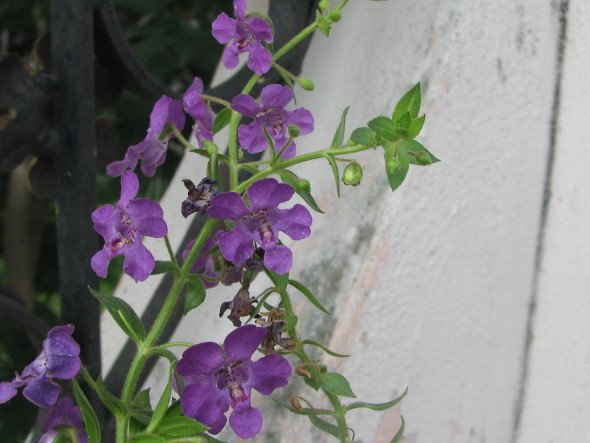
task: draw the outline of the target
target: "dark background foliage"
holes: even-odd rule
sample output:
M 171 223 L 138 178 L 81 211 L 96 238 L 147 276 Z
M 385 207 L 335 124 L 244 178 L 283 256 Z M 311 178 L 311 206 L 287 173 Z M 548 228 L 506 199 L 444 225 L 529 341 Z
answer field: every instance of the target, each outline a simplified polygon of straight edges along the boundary
M 211 22 L 221 11 L 231 11 L 231 0 L 116 0 L 117 12 L 137 56 L 161 82 L 175 92 L 182 92 L 197 75 L 207 84 L 211 77 L 223 48 L 210 36 Z M 35 275 L 28 276 L 34 289 L 34 294 L 30 309 L 50 325 L 56 325 L 60 316 L 56 254 L 54 206 L 52 201 L 33 200 L 33 204 L 41 206 L 39 224 L 37 263 Z M 30 58 L 37 39 L 50 31 L 49 12 L 50 0 L 0 0 L 0 59 L 11 53 L 15 53 L 24 58 Z M 121 158 L 128 146 L 142 140 L 145 134 L 153 101 L 139 97 L 125 90 L 113 106 L 98 110 L 98 117 L 115 128 L 118 141 L 116 151 L 112 155 Z M 39 350 L 34 347 L 26 331 L 0 324 L 0 381 L 9 380 L 36 356 Z M 34 422 L 37 410 L 20 396 L 0 407 L 0 429 L 3 443 L 23 441 Z M 143 194 L 152 198 L 158 198 L 162 195 L 179 160 L 179 155 L 169 155 L 169 159 L 153 180 L 142 189 Z M 9 191 L 9 174 L 3 173 L 0 177 L 0 231 L 5 238 L 7 217 L 19 217 L 16 213 L 7 213 L 6 206 Z M 118 182 L 98 173 L 98 203 L 115 201 L 119 191 Z M 4 296 L 11 295 L 4 284 L 6 264 L 4 245 L 0 243 L 0 275 Z M 116 271 L 121 266 L 112 266 L 109 278 L 101 283 L 103 289 L 113 288 L 120 275 Z

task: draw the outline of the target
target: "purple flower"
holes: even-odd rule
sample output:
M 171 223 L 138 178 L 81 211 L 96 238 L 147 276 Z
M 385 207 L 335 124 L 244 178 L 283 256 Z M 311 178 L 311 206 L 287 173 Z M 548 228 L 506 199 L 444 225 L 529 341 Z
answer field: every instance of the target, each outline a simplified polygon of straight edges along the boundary
M 105 242 L 104 247 L 91 258 L 91 267 L 99 277 L 106 277 L 111 259 L 121 254 L 125 256 L 123 270 L 136 281 L 146 280 L 154 268 L 155 262 L 154 257 L 142 243 L 142 236 L 161 238 L 167 234 L 167 226 L 163 218 L 162 208 L 154 201 L 147 199 L 135 199 L 140 184 L 137 177 L 132 171 L 126 171 L 121 178 L 121 197 L 116 206 L 105 205 L 95 210 L 92 214 L 92 219 L 95 231 L 103 237 Z
M 107 175 L 113 177 L 122 175 L 127 168 L 134 170 L 137 164 L 138 160 L 142 160 L 141 169 L 145 176 L 153 176 L 157 167 L 164 162 L 166 155 L 169 136 L 160 139 L 162 133 L 167 123 L 171 123 L 181 132 L 185 123 L 185 116 L 183 112 L 183 103 L 179 100 L 174 100 L 164 94 L 155 104 L 150 115 L 150 126 L 147 132 L 146 138 L 141 142 L 135 145 L 130 146 L 123 160 L 113 162 L 106 166 Z
M 258 74 L 264 74 L 271 68 L 272 58 L 270 51 L 263 46 L 261 41 L 272 43 L 273 39 L 272 31 L 270 26 L 264 19 L 257 17 L 245 17 L 246 4 L 246 0 L 233 0 L 235 19 L 229 18 L 227 14 L 223 13 L 216 18 L 212 25 L 212 33 L 214 37 L 219 43 L 223 44 L 231 42 L 224 50 L 223 61 L 226 68 L 231 69 L 236 67 L 239 61 L 239 54 L 246 52 L 249 53 L 247 64 L 250 69 Z
M 218 246 L 217 241 L 218 238 L 224 231 L 217 231 L 206 240 L 197 259 L 196 259 L 191 268 L 191 272 L 196 273 L 202 273 L 210 278 L 219 279 L 221 276 L 221 272 L 216 266 L 216 256 L 211 252 Z M 243 272 L 242 267 L 233 266 L 231 263 L 226 266 L 226 273 L 224 277 L 221 281 L 224 285 L 228 286 L 241 280 Z M 194 244 L 194 240 L 190 240 L 187 244 L 182 254 L 183 262 L 187 258 Z M 218 283 L 206 281 L 202 281 L 205 287 L 210 288 L 217 286 Z
M 180 396 L 182 409 L 185 415 L 193 418 L 210 427 L 209 433 L 218 434 L 226 424 L 225 412 L 231 407 L 233 410 L 229 419 L 229 423 L 234 432 L 241 438 L 252 438 L 258 434 L 262 427 L 262 415 L 259 409 L 251 406 L 251 389 L 253 388 L 264 395 L 269 395 L 278 387 L 286 386 L 292 371 L 289 363 L 283 356 L 276 354 L 266 356 L 254 362 L 251 357 L 266 335 L 266 329 L 249 324 L 236 329 L 227 336 L 222 347 L 216 343 L 206 342 L 191 347 L 186 350 L 177 365 L 177 373 L 184 377 L 185 386 Z
M 80 408 L 74 404 L 73 400 L 69 397 L 64 397 L 57 402 L 49 411 L 42 425 L 42 430 L 43 434 L 38 443 L 51 443 L 60 433 L 54 428 L 61 426 L 68 426 L 77 430 L 78 443 L 87 443 L 88 439 L 82 419 Z
M 75 377 L 80 370 L 81 362 L 79 357 L 80 347 L 71 336 L 75 328 L 73 324 L 52 327 L 43 343 L 43 350 L 33 362 L 24 368 L 21 374 L 16 373 L 13 381 L 0 383 L 0 403 L 5 403 L 17 394 L 17 389 L 23 387 L 23 395 L 34 404 L 40 407 L 48 407 L 53 405 L 57 402 L 61 388 L 52 379 L 70 380 Z
M 202 100 L 203 86 L 202 79 L 195 77 L 194 81 L 186 91 L 183 97 L 183 104 L 185 112 L 189 114 L 194 119 L 195 123 L 193 127 L 193 131 L 198 143 L 199 147 L 203 147 L 203 139 L 213 141 L 212 131 L 214 118 L 214 114 L 210 107 Z
M 221 252 L 226 259 L 239 266 L 246 262 L 254 252 L 256 243 L 260 245 L 264 251 L 263 263 L 269 269 L 279 274 L 283 274 L 289 271 L 292 266 L 292 251 L 286 246 L 278 244 L 278 235 L 281 230 L 294 240 L 300 240 L 310 236 L 312 219 L 310 212 L 304 206 L 297 204 L 290 209 L 277 209 L 279 204 L 290 200 L 294 192 L 291 186 L 278 183 L 274 178 L 267 178 L 256 182 L 248 189 L 247 194 L 251 207 L 246 206 L 240 194 L 232 192 L 222 193 L 213 198 L 207 213 L 211 218 L 236 221 L 234 229 L 221 235 L 218 241 Z
M 264 126 L 274 141 L 275 150 L 281 150 L 288 140 L 287 131 L 289 126 L 294 125 L 298 127 L 302 135 L 311 133 L 314 129 L 314 120 L 310 111 L 304 108 L 299 108 L 292 111 L 287 111 L 283 109 L 294 97 L 293 93 L 289 87 L 276 84 L 271 84 L 262 89 L 260 96 L 260 103 L 256 102 L 251 96 L 243 94 L 236 96 L 232 102 L 232 109 L 246 116 L 254 118 L 253 122 L 248 125 L 241 125 L 238 130 L 240 145 L 247 151 L 251 153 L 257 153 L 265 150 L 270 146 L 264 133 Z M 286 159 L 294 156 L 296 144 L 292 142 L 281 157 Z

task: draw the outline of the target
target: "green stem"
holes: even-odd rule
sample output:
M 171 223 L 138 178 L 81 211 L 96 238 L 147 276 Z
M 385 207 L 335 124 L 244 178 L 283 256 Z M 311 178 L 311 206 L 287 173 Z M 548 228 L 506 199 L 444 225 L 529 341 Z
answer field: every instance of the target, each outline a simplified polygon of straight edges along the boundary
M 227 101 L 221 98 L 213 96 L 211 96 L 207 94 L 201 94 L 201 98 L 205 101 L 209 102 L 216 103 L 223 105 L 224 107 L 231 108 L 231 104 Z
M 170 342 L 158 346 L 157 348 L 161 348 L 178 347 L 188 347 L 192 346 L 192 344 L 187 342 Z
M 164 236 L 164 239 L 168 253 L 172 262 L 177 265 L 177 263 L 175 255 L 169 240 L 168 236 Z
M 175 136 L 185 148 L 186 149 L 190 150 L 197 149 L 197 147 L 193 146 L 174 125 L 170 125 L 171 129 Z

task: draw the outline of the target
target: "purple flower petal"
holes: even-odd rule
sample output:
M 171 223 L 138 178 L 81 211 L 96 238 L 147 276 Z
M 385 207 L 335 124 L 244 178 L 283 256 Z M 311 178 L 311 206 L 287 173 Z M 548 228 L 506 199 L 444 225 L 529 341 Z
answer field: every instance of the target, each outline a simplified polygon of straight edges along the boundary
M 223 257 L 227 260 L 238 266 L 242 265 L 247 260 L 253 255 L 255 248 L 253 242 L 254 236 L 255 234 L 249 231 L 240 223 L 235 229 L 220 236 L 218 243 Z
M 217 343 L 211 342 L 205 342 L 190 347 L 183 352 L 182 357 L 176 366 L 178 374 L 183 376 L 200 375 L 210 375 L 223 365 L 225 359 L 223 351 Z
M 305 135 L 313 132 L 314 128 L 314 120 L 313 116 L 310 111 L 304 108 L 299 108 L 292 111 L 285 111 L 287 126 L 292 124 L 298 126 L 301 132 L 301 135 Z
M 275 213 L 274 212 L 275 219 L 274 223 L 276 228 L 286 234 L 294 240 L 300 240 L 308 237 L 311 233 L 312 216 L 308 209 L 299 204 L 297 204 L 290 209 L 277 209 Z
M 126 207 L 126 211 L 129 217 L 135 222 L 142 219 L 160 218 L 161 220 L 163 217 L 163 211 L 160 205 L 156 202 L 149 199 L 141 198 L 130 201 Z
M 234 361 L 245 360 L 249 360 L 266 335 L 266 328 L 260 328 L 254 325 L 246 325 L 236 329 L 229 334 L 224 341 L 223 347 L 230 360 Z
M 131 168 L 128 163 L 126 159 L 121 160 L 112 162 L 106 166 L 106 172 L 108 176 L 112 177 L 116 177 L 122 175 L 127 168 L 134 169 L 135 165 Z
M 241 19 L 244 19 L 247 4 L 246 0 L 234 0 L 233 2 L 234 12 L 235 16 Z
M 266 267 L 270 270 L 278 274 L 283 274 L 288 273 L 292 266 L 292 254 L 291 250 L 287 247 L 283 245 L 278 245 L 269 248 L 265 248 L 265 253 L 263 262 Z
M 226 418 L 225 413 L 220 415 L 218 420 L 211 425 L 210 424 L 209 430 L 208 432 L 213 435 L 215 435 L 219 433 L 225 427 L 227 420 Z
M 281 158 L 286 160 L 294 157 L 296 153 L 296 144 L 293 140 L 290 144 L 283 152 L 281 156 Z M 284 145 L 287 141 L 287 137 L 283 137 L 281 140 L 277 141 L 276 142 L 275 148 L 275 152 L 278 152 Z
M 291 199 L 294 193 L 293 189 L 290 185 L 279 183 L 275 178 L 265 178 L 267 179 L 258 180 L 248 188 L 247 193 L 248 197 L 253 209 L 264 209 L 277 207 L 278 205 Z
M 149 276 L 154 268 L 155 264 L 155 259 L 151 253 L 141 242 L 137 241 L 134 244 L 124 247 L 125 258 L 123 268 L 124 272 L 133 278 L 137 282 L 146 280 Z
M 237 24 L 235 20 L 230 18 L 227 14 L 221 13 L 217 17 L 212 24 L 212 35 L 219 43 L 224 44 L 229 42 L 234 36 L 237 32 Z
M 45 408 L 52 406 L 57 402 L 60 391 L 60 387 L 45 376 L 40 376 L 31 379 L 23 391 L 23 395 L 34 404 L 40 407 Z
M 252 33 L 257 39 L 265 42 L 272 43 L 273 39 L 272 29 L 267 21 L 259 17 L 255 17 L 245 20 Z
M 243 439 L 249 439 L 255 437 L 261 430 L 263 421 L 261 411 L 257 408 L 251 407 L 233 411 L 230 416 L 229 423 L 232 429 L 236 434 L 239 437 Z
M 110 205 L 105 205 L 98 208 L 93 212 L 91 217 L 93 222 L 95 231 L 101 235 L 105 241 L 108 241 L 114 233 L 114 228 L 118 215 L 114 207 Z
M 233 98 L 231 105 L 232 109 L 246 116 L 255 117 L 259 109 L 257 102 L 250 96 L 246 94 L 241 94 Z
M 239 194 L 232 192 L 225 192 L 217 195 L 213 198 L 209 207 L 207 210 L 207 215 L 212 218 L 224 220 L 230 220 L 237 221 L 249 211 Z
M 286 358 L 277 354 L 270 354 L 256 361 L 251 364 L 251 378 L 250 383 L 252 387 L 264 395 L 270 395 L 275 389 L 288 385 L 288 379 L 292 372 L 291 366 Z
M 70 325 L 58 326 L 51 329 L 48 334 L 47 339 L 43 341 L 43 346 L 47 359 L 47 368 L 49 376 L 61 379 L 68 380 L 73 378 L 78 374 L 81 364 L 79 356 L 80 352 L 80 347 L 77 343 L 71 336 L 74 330 L 74 325 Z
M 162 217 L 163 216 L 154 216 L 152 217 L 145 217 L 134 220 L 133 224 L 139 234 L 148 236 L 156 238 L 160 238 L 166 236 L 168 231 L 167 225 Z M 146 199 L 147 201 L 156 205 L 159 207 L 155 202 Z M 140 200 L 136 200 L 136 202 Z
M 272 84 L 263 88 L 260 95 L 262 104 L 267 108 L 278 108 L 282 109 L 295 97 L 292 91 L 289 87 L 276 84 Z
M 100 249 L 91 259 L 91 268 L 98 276 L 102 278 L 106 278 L 108 271 L 108 267 L 110 262 L 114 256 L 110 254 L 103 249 Z
M 239 52 L 236 47 L 232 45 L 228 45 L 224 50 L 222 58 L 223 59 L 223 63 L 226 68 L 231 69 L 235 68 L 239 63 Z
M 269 144 L 264 134 L 262 122 L 258 119 L 248 125 L 241 125 L 238 129 L 238 136 L 240 144 L 246 151 L 253 154 L 262 152 L 268 148 Z
M 176 100 L 164 95 L 155 103 L 150 116 L 150 129 L 155 133 L 159 135 L 162 131 L 166 123 L 173 123 L 180 131 L 183 129 L 185 121 L 185 117 L 182 109 L 183 107 L 181 100 Z
M 0 404 L 4 403 L 8 401 L 13 398 L 17 394 L 17 390 L 13 384 L 12 382 L 1 382 L 0 385 Z
M 203 383 L 192 384 L 185 386 L 181 396 L 181 406 L 184 414 L 208 426 L 214 426 L 218 427 L 223 417 L 223 425 L 220 430 L 225 426 L 225 418 L 224 413 L 229 409 L 229 405 L 227 401 L 213 383 L 207 382 Z
M 126 207 L 130 200 L 136 197 L 139 187 L 139 181 L 137 175 L 130 171 L 126 171 L 121 178 L 121 196 L 119 202 L 119 207 Z
M 249 52 L 249 56 L 247 61 L 247 65 L 251 70 L 260 75 L 264 74 L 270 70 L 272 63 L 272 56 L 269 50 L 264 47 L 259 41 L 255 41 L 250 45 Z

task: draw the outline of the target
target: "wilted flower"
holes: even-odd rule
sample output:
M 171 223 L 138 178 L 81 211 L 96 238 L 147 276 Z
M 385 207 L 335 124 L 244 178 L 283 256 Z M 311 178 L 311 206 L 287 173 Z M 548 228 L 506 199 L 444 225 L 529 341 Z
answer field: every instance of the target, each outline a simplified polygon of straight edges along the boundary
M 225 412 L 231 407 L 233 410 L 229 418 L 230 427 L 241 438 L 252 438 L 258 434 L 262 427 L 262 415 L 259 409 L 251 406 L 251 389 L 253 388 L 264 395 L 269 395 L 278 387 L 286 386 L 292 372 L 290 364 L 283 356 L 276 354 L 266 356 L 254 362 L 250 358 L 265 336 L 267 330 L 251 325 L 247 325 L 236 329 L 227 336 L 222 347 L 216 343 L 206 342 L 191 347 L 186 350 L 177 365 L 177 373 L 184 377 L 185 385 L 180 395 L 182 409 L 185 415 L 193 418 L 210 427 L 209 433 L 218 434 L 226 424 Z
M 128 148 L 127 152 L 123 160 L 113 162 L 106 166 L 107 175 L 113 177 L 122 175 L 127 168 L 134 170 L 137 164 L 138 160 L 142 160 L 141 169 L 144 175 L 149 176 L 153 176 L 157 167 L 161 165 L 164 161 L 166 156 L 169 136 L 161 138 L 162 133 L 167 123 L 171 123 L 181 132 L 185 123 L 185 116 L 183 110 L 183 103 L 179 100 L 175 100 L 163 95 L 155 104 L 150 115 L 150 126 L 147 132 L 146 138 L 141 142 Z
M 259 244 L 264 250 L 263 264 L 269 269 L 279 274 L 283 274 L 289 271 L 292 266 L 292 251 L 286 246 L 278 244 L 278 234 L 282 231 L 294 240 L 300 240 L 310 236 L 311 230 L 312 216 L 304 206 L 297 204 L 290 209 L 278 209 L 278 205 L 291 199 L 294 192 L 291 186 L 283 184 L 272 178 L 267 178 L 256 182 L 246 191 L 251 207 L 246 206 L 241 196 L 232 192 L 222 193 L 213 198 L 207 213 L 212 218 L 236 221 L 234 229 L 221 235 L 218 241 L 221 252 L 226 259 L 239 266 L 246 262 L 255 251 L 255 243 Z
M 75 328 L 73 324 L 52 327 L 43 343 L 43 350 L 33 362 L 24 368 L 21 374 L 15 374 L 15 378 L 10 382 L 0 382 L 0 403 L 4 403 L 15 396 L 18 388 L 24 387 L 23 394 L 28 400 L 40 407 L 48 407 L 53 405 L 57 402 L 61 388 L 52 379 L 70 380 L 75 377 L 80 370 L 81 362 L 79 357 L 80 347 L 71 336 Z
M 181 207 L 181 214 L 186 218 L 191 214 L 196 212 L 203 215 L 210 204 L 212 197 L 218 193 L 213 188 L 217 182 L 207 177 L 206 177 L 201 180 L 199 184 L 195 186 L 191 180 L 187 179 L 182 180 L 188 191 L 187 199 L 182 202 Z
M 121 178 L 121 197 L 116 206 L 105 205 L 95 210 L 92 214 L 92 219 L 95 231 L 103 237 L 105 242 L 104 247 L 91 258 L 91 267 L 98 276 L 103 278 L 107 275 L 109 263 L 115 257 L 122 254 L 126 257 L 122 269 L 136 281 L 146 280 L 154 268 L 155 260 L 152 254 L 142 243 L 142 236 L 147 236 L 159 238 L 167 235 L 167 226 L 163 218 L 162 208 L 154 201 L 145 198 L 135 199 L 140 184 L 137 177 L 132 171 L 126 171 Z
M 239 54 L 249 52 L 247 64 L 250 69 L 258 74 L 264 74 L 271 68 L 272 56 L 269 50 L 264 47 L 261 42 L 272 43 L 273 37 L 270 25 L 260 17 L 245 17 L 246 0 L 233 0 L 235 19 L 231 19 L 227 14 L 223 13 L 216 18 L 212 25 L 212 34 L 217 41 L 222 44 L 229 43 L 226 47 L 223 54 L 223 62 L 226 68 L 231 69 L 236 67 L 239 62 Z
M 203 88 L 203 83 L 201 79 L 196 76 L 194 80 L 183 96 L 183 104 L 185 112 L 191 116 L 194 120 L 193 132 L 198 143 L 199 147 L 203 147 L 203 139 L 213 141 L 212 131 L 214 118 L 214 114 L 210 107 L 205 102 L 202 98 Z
M 304 108 L 299 108 L 292 111 L 285 111 L 285 106 L 294 98 L 294 94 L 289 87 L 276 84 L 271 84 L 262 89 L 260 96 L 260 103 L 256 102 L 251 96 L 244 94 L 236 96 L 232 102 L 232 109 L 246 116 L 254 118 L 253 122 L 248 125 L 241 125 L 238 129 L 238 135 L 241 147 L 250 153 L 258 153 L 267 149 L 269 144 L 264 132 L 265 127 L 270 137 L 274 140 L 275 150 L 281 150 L 288 140 L 287 131 L 290 125 L 298 127 L 302 135 L 311 133 L 314 129 L 314 120 L 310 111 Z M 281 156 L 286 159 L 294 156 L 296 145 L 292 141 Z
M 251 316 L 255 310 L 254 303 L 256 302 L 256 298 L 250 297 L 250 294 L 248 290 L 242 287 L 230 302 L 223 302 L 220 307 L 219 317 L 221 318 L 228 309 L 231 311 L 227 318 L 231 321 L 234 326 L 238 327 L 242 325 L 240 318 L 242 317 Z
M 46 416 L 41 429 L 43 433 L 38 443 L 51 443 L 60 433 L 54 428 L 62 426 L 68 426 L 77 430 L 78 443 L 87 443 L 88 439 L 82 418 L 80 408 L 74 404 L 73 400 L 69 397 L 65 397 L 61 399 L 51 408 Z

